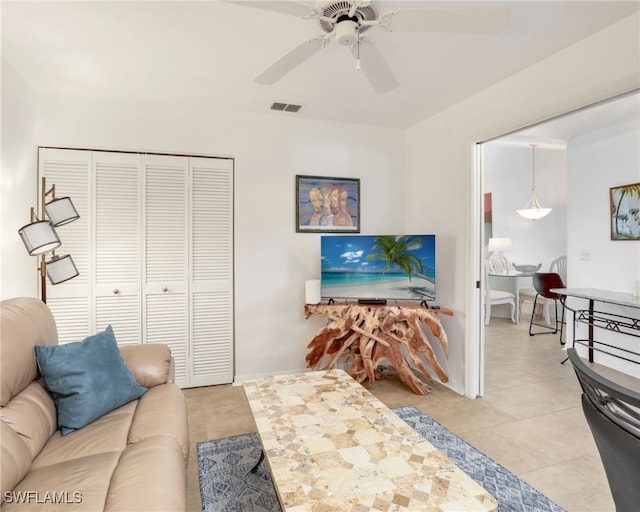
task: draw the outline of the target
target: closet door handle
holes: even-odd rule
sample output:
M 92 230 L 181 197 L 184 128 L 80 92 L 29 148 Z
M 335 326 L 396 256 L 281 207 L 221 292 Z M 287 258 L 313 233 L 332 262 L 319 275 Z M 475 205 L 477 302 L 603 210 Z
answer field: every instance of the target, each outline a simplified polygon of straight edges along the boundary
M 113 294 L 117 295 L 120 294 L 120 290 L 118 289 L 114 289 L 113 292 Z
M 162 290 L 163 292 L 167 292 L 168 290 L 168 288 L 167 287 L 163 287 Z

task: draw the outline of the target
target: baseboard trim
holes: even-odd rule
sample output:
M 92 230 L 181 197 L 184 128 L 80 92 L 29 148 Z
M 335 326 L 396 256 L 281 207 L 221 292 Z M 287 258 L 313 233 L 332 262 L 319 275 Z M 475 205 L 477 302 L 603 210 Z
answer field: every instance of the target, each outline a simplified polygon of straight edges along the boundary
M 303 373 L 311 371 L 309 368 L 303 367 L 303 368 L 283 370 L 284 371 L 270 372 L 260 373 L 256 374 L 236 375 L 234 377 L 233 386 L 241 386 L 245 382 L 252 380 L 260 379 L 273 376 L 279 375 L 283 375 Z

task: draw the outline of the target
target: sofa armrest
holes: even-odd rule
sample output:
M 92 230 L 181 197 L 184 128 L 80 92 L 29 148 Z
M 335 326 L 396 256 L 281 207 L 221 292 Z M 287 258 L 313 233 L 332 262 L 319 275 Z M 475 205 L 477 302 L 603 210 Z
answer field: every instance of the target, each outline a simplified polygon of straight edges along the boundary
M 141 385 L 147 388 L 174 381 L 174 364 L 170 349 L 167 345 L 155 343 L 151 344 L 146 344 L 122 346 L 120 348 L 121 353 L 127 365 L 133 374 L 137 382 Z

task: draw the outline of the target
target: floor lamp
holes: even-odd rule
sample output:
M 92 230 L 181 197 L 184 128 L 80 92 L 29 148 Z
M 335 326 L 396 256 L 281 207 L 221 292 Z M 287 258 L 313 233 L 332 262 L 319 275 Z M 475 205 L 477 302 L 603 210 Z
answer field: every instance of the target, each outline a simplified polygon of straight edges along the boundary
M 79 215 L 69 197 L 55 198 L 55 184 L 48 191 L 46 187 L 46 180 L 43 176 L 41 183 L 40 202 L 38 210 L 32 207 L 30 214 L 30 223 L 20 228 L 18 232 L 29 254 L 40 258 L 38 271 L 40 275 L 41 300 L 46 303 L 46 276 L 52 284 L 56 285 L 76 277 L 79 273 L 70 255 L 60 256 L 56 255 L 55 250 L 62 244 L 54 227 L 58 227 L 78 219 Z M 51 257 L 47 261 L 46 256 L 50 251 Z M 47 203 L 47 197 L 51 195 L 51 200 Z

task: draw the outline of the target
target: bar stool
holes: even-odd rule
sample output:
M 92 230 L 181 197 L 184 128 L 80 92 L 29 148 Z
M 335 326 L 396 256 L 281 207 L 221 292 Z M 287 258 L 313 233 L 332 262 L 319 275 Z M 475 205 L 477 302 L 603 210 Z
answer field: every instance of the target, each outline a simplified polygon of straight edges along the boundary
M 638 462 L 640 458 L 640 393 L 632 389 L 628 389 L 612 381 L 597 373 L 579 357 L 575 348 L 569 348 L 567 352 L 582 388 L 582 408 L 600 455 L 617 511 L 636 511 L 640 502 L 640 487 L 638 483 Z
M 565 310 L 561 303 L 562 310 L 561 319 L 558 321 L 558 303 L 561 297 L 560 295 L 551 291 L 551 289 L 558 288 L 566 288 L 562 278 L 558 273 L 549 272 L 545 273 L 537 272 L 532 277 L 534 287 L 536 291 L 536 295 L 534 299 L 533 310 L 535 312 L 538 301 L 544 301 L 549 303 L 553 300 L 555 307 L 555 324 L 553 327 L 547 324 L 536 323 L 534 320 L 535 316 L 532 312 L 528 335 L 532 336 L 542 334 L 555 334 L 560 332 L 560 342 L 562 346 L 566 343 L 562 340 Z M 543 328 L 537 332 L 532 331 L 533 325 Z

